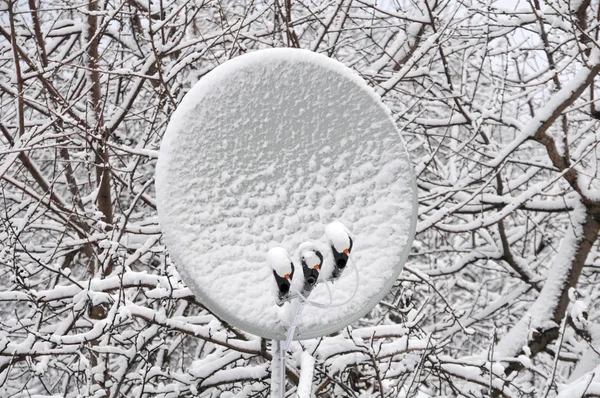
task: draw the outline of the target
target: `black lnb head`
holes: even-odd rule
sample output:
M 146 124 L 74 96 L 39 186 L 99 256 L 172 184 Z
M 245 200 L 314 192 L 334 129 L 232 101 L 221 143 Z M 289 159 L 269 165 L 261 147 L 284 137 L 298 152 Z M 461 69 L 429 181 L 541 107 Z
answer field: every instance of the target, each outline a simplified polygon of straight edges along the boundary
M 306 261 L 308 260 L 304 257 L 302 259 L 302 263 L 304 276 L 305 286 L 310 285 L 311 289 L 316 283 L 318 279 L 323 260 L 322 254 L 317 250 L 312 257 L 313 257 L 318 259 L 318 263 L 309 265 Z
M 331 247 L 335 262 L 335 266 L 332 275 L 334 279 L 339 277 L 347 265 L 349 258 L 350 253 L 352 248 L 353 242 L 351 238 L 349 238 L 350 243 L 349 248 L 339 253 L 333 244 Z
M 275 270 L 273 270 L 273 272 L 279 291 L 280 294 L 286 294 L 290 291 L 291 283 L 291 275 L 287 274 L 289 278 L 279 276 Z
M 301 292 L 303 296 L 308 296 L 315 286 L 316 286 L 323 263 L 323 256 L 320 251 L 317 250 L 316 247 L 308 242 L 301 244 L 300 255 L 304 277 L 304 284 Z
M 328 225 L 325 232 L 329 241 L 334 259 L 334 268 L 331 275 L 333 279 L 338 279 L 345 268 L 346 268 L 353 245 L 353 241 L 344 225 L 339 222 L 334 222 Z
M 269 250 L 266 257 L 267 262 L 272 269 L 278 289 L 277 301 L 277 305 L 282 306 L 283 304 L 288 298 L 290 294 L 292 280 L 294 275 L 294 265 L 287 252 L 284 248 L 276 247 Z

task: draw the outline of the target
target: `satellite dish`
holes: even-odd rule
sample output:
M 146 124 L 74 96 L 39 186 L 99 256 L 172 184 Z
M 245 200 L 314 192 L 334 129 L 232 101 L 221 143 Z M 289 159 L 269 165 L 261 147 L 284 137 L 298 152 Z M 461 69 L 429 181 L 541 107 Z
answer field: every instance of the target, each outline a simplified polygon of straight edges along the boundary
M 290 285 L 292 292 L 300 292 L 304 285 L 301 251 L 308 248 L 323 255 L 315 287 L 310 286 L 310 299 L 326 308 L 306 306 L 295 330 L 294 340 L 312 338 L 336 332 L 368 313 L 391 288 L 406 261 L 415 231 L 417 211 L 415 181 L 403 142 L 388 110 L 362 79 L 343 64 L 319 54 L 299 49 L 269 49 L 246 54 L 225 62 L 200 80 L 190 91 L 173 114 L 162 142 L 156 172 L 158 213 L 168 251 L 189 288 L 210 311 L 240 329 L 269 339 L 284 340 L 300 299 L 293 294 L 278 304 L 278 286 L 266 258 L 269 250 L 278 248 L 271 257 L 280 258 L 285 251 L 296 269 Z M 349 267 L 332 282 L 336 262 L 342 254 L 334 254 L 335 240 L 342 246 L 344 237 L 325 233 L 332 223 L 347 232 L 352 241 Z M 305 259 L 319 258 L 309 253 Z

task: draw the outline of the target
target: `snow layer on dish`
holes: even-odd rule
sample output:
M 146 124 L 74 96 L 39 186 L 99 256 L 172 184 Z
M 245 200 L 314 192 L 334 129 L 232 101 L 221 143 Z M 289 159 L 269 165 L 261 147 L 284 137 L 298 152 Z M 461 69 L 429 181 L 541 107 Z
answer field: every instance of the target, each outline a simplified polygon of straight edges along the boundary
M 236 326 L 267 338 L 283 339 L 297 303 L 290 303 L 278 308 L 273 293 L 274 279 L 265 255 L 274 247 L 286 248 L 297 267 L 292 283 L 299 291 L 303 285 L 298 248 L 303 242 L 310 241 L 324 256 L 321 276 L 326 278 L 333 271 L 333 254 L 324 230 L 329 223 L 340 221 L 353 239 L 351 259 L 360 268 L 360 285 L 353 299 L 343 307 L 327 309 L 305 307 L 295 338 L 310 338 L 334 332 L 362 316 L 378 302 L 396 279 L 408 254 L 416 220 L 414 182 L 404 145 L 386 108 L 363 80 L 339 62 L 305 50 L 271 49 L 240 56 L 218 67 L 192 88 L 173 115 L 162 142 L 156 174 L 159 217 L 168 250 L 189 287 L 211 311 Z M 335 303 L 351 298 L 355 285 L 355 274 L 348 269 L 331 287 Z M 313 291 L 310 300 L 329 302 L 328 291 L 322 282 Z

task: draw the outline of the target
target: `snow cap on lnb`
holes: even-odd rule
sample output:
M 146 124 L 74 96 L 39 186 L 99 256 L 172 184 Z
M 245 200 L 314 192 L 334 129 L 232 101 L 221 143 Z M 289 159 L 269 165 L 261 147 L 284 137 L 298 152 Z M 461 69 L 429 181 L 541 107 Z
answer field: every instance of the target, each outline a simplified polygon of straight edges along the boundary
M 317 255 L 315 251 L 311 250 L 308 250 L 302 253 L 302 257 L 307 266 L 314 268 L 318 270 L 320 266 L 321 262 L 321 260 Z
M 266 256 L 266 260 L 268 265 L 281 277 L 285 277 L 285 275 L 291 275 L 293 270 L 292 267 L 292 262 L 289 256 L 287 251 L 283 248 L 279 247 L 274 247 L 269 250 Z
M 303 242 L 299 247 L 300 256 L 303 261 L 310 267 L 320 266 L 321 260 L 317 255 L 318 250 L 316 246 L 310 242 Z
M 327 238 L 333 247 L 340 253 L 350 249 L 350 239 L 349 234 L 345 226 L 340 222 L 336 221 L 327 225 L 325 232 Z

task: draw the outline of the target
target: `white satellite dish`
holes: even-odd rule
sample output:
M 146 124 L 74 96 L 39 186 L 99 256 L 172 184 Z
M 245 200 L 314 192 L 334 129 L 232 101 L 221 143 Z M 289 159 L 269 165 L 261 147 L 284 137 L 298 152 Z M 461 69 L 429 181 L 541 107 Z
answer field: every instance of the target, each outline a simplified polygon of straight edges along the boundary
M 184 98 L 172 117 L 163 140 L 156 171 L 156 184 L 159 218 L 170 255 L 189 288 L 209 310 L 231 324 L 256 335 L 277 340 L 285 339 L 300 299 L 293 294 L 277 306 L 277 285 L 267 261 L 269 250 L 279 246 L 286 250 L 295 267 L 291 293 L 303 289 L 300 249 L 309 246 L 318 250 L 323 258 L 318 277 L 319 281 L 311 292 L 310 300 L 326 308 L 307 306 L 299 317 L 294 339 L 312 338 L 336 332 L 366 314 L 380 301 L 396 280 L 408 255 L 415 229 L 417 211 L 415 182 L 403 142 L 388 110 L 362 79 L 343 64 L 319 54 L 297 49 L 271 49 L 246 54 L 226 62 L 201 79 Z M 342 224 L 353 241 L 350 259 L 358 274 L 348 268 L 333 282 L 327 282 L 334 270 L 333 240 L 326 236 L 326 227 L 335 221 Z M 332 237 L 343 245 L 345 237 Z M 282 253 L 275 250 L 273 259 Z

